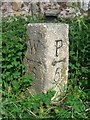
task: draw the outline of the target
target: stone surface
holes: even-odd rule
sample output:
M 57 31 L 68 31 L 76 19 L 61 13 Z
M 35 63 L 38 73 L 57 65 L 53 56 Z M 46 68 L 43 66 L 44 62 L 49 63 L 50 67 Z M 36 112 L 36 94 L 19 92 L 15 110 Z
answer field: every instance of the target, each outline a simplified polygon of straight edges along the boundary
M 17 11 L 18 10 L 21 8 L 22 4 L 22 0 L 13 0 L 12 5 L 12 9 Z
M 58 17 L 58 16 L 60 12 L 60 10 L 50 9 L 51 10 L 47 10 L 45 13 L 45 16 L 53 16 Z
M 27 29 L 27 34 L 29 35 L 30 39 L 31 40 L 27 40 L 27 49 L 26 54 L 24 59 L 24 63 L 26 67 L 26 74 L 32 74 L 33 76 L 33 83 L 32 88 L 37 92 L 46 92 L 50 89 L 54 89 L 56 92 L 57 97 L 62 91 L 63 93 L 64 88 L 67 83 L 68 75 L 68 53 L 68 26 L 67 24 L 55 23 L 31 23 L 33 24 L 28 24 Z

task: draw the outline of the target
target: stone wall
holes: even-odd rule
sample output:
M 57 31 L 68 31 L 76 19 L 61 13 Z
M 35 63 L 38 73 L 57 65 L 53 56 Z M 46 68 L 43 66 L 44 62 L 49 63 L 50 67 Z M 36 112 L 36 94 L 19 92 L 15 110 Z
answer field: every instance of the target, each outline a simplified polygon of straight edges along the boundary
M 18 15 L 22 14 L 23 15 L 29 15 L 31 16 L 36 14 L 39 15 L 43 15 L 48 12 L 48 13 L 52 12 L 53 10 L 59 10 L 58 11 L 58 16 L 61 17 L 66 17 L 64 18 L 71 17 L 75 17 L 77 15 L 81 15 L 83 10 L 83 12 L 84 12 L 88 10 L 88 4 L 89 0 L 80 0 L 80 2 L 79 3 L 75 2 L 76 6 L 80 6 L 78 10 L 78 12 L 76 12 L 76 10 L 72 7 L 72 3 L 71 0 L 68 0 L 68 2 L 44 2 L 40 3 L 42 2 L 36 2 L 38 3 L 34 2 L 33 3 L 31 2 L 23 2 L 23 0 L 13 0 L 13 2 L 2 2 L 2 4 L 0 8 L 2 10 L 3 16 L 4 17 L 8 16 L 9 15 L 13 16 L 14 15 L 18 16 Z M 54 12 L 53 14 L 57 14 L 55 13 L 57 11 L 55 11 Z

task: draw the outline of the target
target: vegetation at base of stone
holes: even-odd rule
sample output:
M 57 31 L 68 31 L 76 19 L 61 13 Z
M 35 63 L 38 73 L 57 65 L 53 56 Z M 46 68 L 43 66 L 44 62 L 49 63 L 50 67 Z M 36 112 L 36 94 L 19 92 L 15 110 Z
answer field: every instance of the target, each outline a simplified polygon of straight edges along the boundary
M 69 60 L 70 58 L 69 71 L 69 79 L 67 92 L 64 96 L 60 96 L 60 100 L 56 102 L 51 102 L 51 98 L 52 98 L 55 92 L 53 91 L 48 91 L 46 94 L 42 93 L 36 95 L 28 94 L 27 89 L 28 87 L 32 85 L 32 77 L 30 76 L 26 76 L 25 73 L 25 67 L 23 63 L 23 59 L 25 54 L 26 47 L 27 48 L 25 40 L 29 38 L 28 37 L 25 32 L 25 27 L 27 23 L 34 22 L 45 22 L 45 20 L 41 18 L 33 17 L 35 18 L 22 16 L 20 17 L 12 17 L 4 18 L 2 21 L 2 75 L 1 73 L 2 79 L 2 91 L 0 91 L 2 94 L 2 100 L 0 114 L 2 115 L 3 119 L 7 118 L 16 119 L 25 119 L 23 118 L 34 120 L 46 119 L 55 120 L 53 119 L 70 118 L 78 119 L 80 118 L 84 119 L 86 118 L 90 118 L 90 98 L 89 75 L 90 71 L 89 70 L 89 50 L 90 30 L 89 32 L 90 26 L 90 22 L 88 18 L 78 18 L 78 17 L 74 19 L 60 19 L 53 22 L 59 22 L 68 23 L 70 27 L 69 38 L 70 44 L 69 42 L 70 50 L 69 48 L 70 55 Z

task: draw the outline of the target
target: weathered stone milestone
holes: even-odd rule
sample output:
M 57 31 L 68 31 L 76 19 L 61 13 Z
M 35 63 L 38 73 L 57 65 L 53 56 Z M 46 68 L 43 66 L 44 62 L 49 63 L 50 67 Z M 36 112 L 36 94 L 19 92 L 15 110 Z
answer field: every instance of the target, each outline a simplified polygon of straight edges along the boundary
M 68 55 L 69 57 L 68 50 L 68 26 L 67 24 L 55 23 L 32 23 L 27 25 L 27 34 L 28 34 L 30 38 L 31 39 L 27 41 L 27 49 L 25 57 L 24 62 L 26 66 L 26 74 L 32 74 L 33 76 L 33 86 L 32 84 L 33 89 L 37 92 L 46 92 L 50 89 L 54 89 L 55 90 L 57 95 L 60 95 L 61 92 L 63 92 L 64 88 L 67 83 L 68 75 Z

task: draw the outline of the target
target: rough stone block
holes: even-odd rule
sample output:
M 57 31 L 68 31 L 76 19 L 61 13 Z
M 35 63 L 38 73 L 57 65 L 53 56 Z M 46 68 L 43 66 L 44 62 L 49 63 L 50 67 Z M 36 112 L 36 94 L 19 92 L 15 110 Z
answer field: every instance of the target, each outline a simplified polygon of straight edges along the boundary
M 27 49 L 25 57 L 24 62 L 26 66 L 26 74 L 32 74 L 33 76 L 33 86 L 32 84 L 33 89 L 37 92 L 46 92 L 50 89 L 54 89 L 55 90 L 57 95 L 60 95 L 61 92 L 63 92 L 65 85 L 66 87 L 68 76 L 68 55 L 69 57 L 68 48 L 68 42 L 69 44 L 68 37 L 68 30 L 69 28 L 67 24 L 55 23 L 29 23 L 27 27 L 27 34 L 28 34 L 30 38 L 31 39 L 27 41 Z
M 17 10 L 16 11 L 20 9 L 22 5 L 22 0 L 13 0 L 12 5 L 13 10 Z

